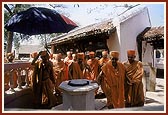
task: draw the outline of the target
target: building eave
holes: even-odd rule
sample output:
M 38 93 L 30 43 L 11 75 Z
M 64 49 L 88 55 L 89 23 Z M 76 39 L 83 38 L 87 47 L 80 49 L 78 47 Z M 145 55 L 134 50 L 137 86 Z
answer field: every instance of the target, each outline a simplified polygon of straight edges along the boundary
M 153 41 L 161 39 L 164 39 L 164 26 L 161 26 L 157 27 L 148 27 L 141 33 L 140 33 L 138 37 L 143 41 Z
M 115 27 L 113 26 L 112 19 L 109 19 L 109 20 L 99 23 L 94 24 L 81 28 L 79 28 L 70 32 L 59 36 L 53 39 L 49 45 L 62 43 L 68 41 L 79 39 L 84 39 L 86 37 L 100 34 L 104 34 L 108 35 L 112 32 L 115 31 Z

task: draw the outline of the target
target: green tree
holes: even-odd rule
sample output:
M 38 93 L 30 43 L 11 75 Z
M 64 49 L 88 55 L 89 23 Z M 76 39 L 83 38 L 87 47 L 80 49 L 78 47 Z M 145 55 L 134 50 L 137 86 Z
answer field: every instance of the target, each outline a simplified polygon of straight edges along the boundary
M 26 4 L 4 4 L 4 9 L 5 7 L 4 14 L 4 23 L 6 23 L 10 18 L 11 17 L 15 14 L 26 9 L 30 7 L 32 5 Z M 6 30 L 4 32 L 4 37 L 7 44 L 7 51 L 6 51 L 7 53 L 12 51 L 12 47 L 14 39 L 14 36 L 15 38 L 16 37 L 15 42 L 19 42 L 17 39 L 19 38 L 13 35 L 15 34 L 14 33 Z M 18 48 L 20 46 L 18 45 L 20 44 L 16 43 L 17 45 Z

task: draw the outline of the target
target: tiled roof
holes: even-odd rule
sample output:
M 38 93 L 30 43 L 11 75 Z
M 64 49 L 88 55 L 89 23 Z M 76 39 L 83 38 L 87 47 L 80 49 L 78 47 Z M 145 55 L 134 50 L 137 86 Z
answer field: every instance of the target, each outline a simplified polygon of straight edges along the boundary
M 90 25 L 82 28 L 78 28 L 74 30 L 69 32 L 69 33 L 64 34 L 57 37 L 52 40 L 51 44 L 63 42 L 70 40 L 77 39 L 75 38 L 80 38 L 92 35 L 104 33 L 108 33 L 114 30 L 115 27 L 113 26 L 112 19 L 109 19 L 109 20 L 102 22 Z
M 158 27 L 154 27 L 148 28 L 146 32 L 144 33 L 142 37 L 144 41 L 145 40 L 149 40 L 158 39 L 163 39 L 164 37 L 164 26 L 160 26 Z
M 116 17 L 112 19 L 111 19 L 101 22 L 94 24 L 81 28 L 77 28 L 73 30 L 68 33 L 58 36 L 52 40 L 49 44 L 49 45 L 59 43 L 57 44 L 72 40 L 78 39 L 82 39 L 88 36 L 99 34 L 108 34 L 108 35 L 116 30 L 116 26 L 115 28 L 114 23 L 116 20 L 119 23 L 123 22 L 128 19 L 144 11 L 145 10 L 147 10 L 147 7 L 139 6 L 140 7 L 136 7 L 129 10 L 121 15 Z

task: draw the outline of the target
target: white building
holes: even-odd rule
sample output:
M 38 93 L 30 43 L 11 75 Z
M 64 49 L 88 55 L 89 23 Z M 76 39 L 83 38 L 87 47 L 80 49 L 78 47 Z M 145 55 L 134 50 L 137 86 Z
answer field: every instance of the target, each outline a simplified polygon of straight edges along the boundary
M 108 46 L 110 50 L 116 50 L 120 52 L 120 60 L 122 61 L 127 60 L 127 50 L 130 49 L 137 50 L 137 42 L 136 40 L 138 35 L 147 27 L 151 27 L 151 24 L 149 14 L 147 7 L 140 8 L 138 7 L 139 8 L 134 8 L 120 16 L 115 18 L 113 23 L 116 28 L 116 31 L 112 34 L 110 36 L 108 40 L 107 41 Z M 138 57 L 138 52 L 137 54 L 137 59 Z
M 113 19 L 110 19 L 103 22 L 90 25 L 82 28 L 78 28 L 66 34 L 64 34 L 53 39 L 51 43 L 50 42 L 51 48 L 53 53 L 60 52 L 64 53 L 65 55 L 65 52 L 71 49 L 75 52 L 75 49 L 78 49 L 80 51 L 84 52 L 92 50 L 93 51 L 98 51 L 104 49 L 108 50 L 109 51 L 116 50 L 120 52 L 120 61 L 124 61 L 127 60 L 127 51 L 128 49 L 132 49 L 137 50 L 137 36 L 147 27 L 151 27 L 151 24 L 148 9 L 147 7 L 136 7 L 131 9 L 119 16 Z M 137 60 L 139 56 L 137 52 Z
M 30 54 L 34 52 L 39 52 L 40 50 L 41 48 L 42 50 L 42 46 L 40 45 L 21 45 L 17 51 L 16 49 L 16 54 L 15 54 L 17 59 L 29 60 L 28 59 L 30 58 Z
M 163 61 L 163 56 L 159 59 L 160 61 L 160 66 L 158 62 L 157 64 L 158 59 L 156 59 L 156 50 L 158 50 L 157 45 L 151 45 L 152 43 L 157 44 L 157 40 L 151 40 L 152 42 L 144 39 L 146 39 L 145 34 L 147 34 L 151 33 L 152 27 L 151 29 L 151 24 L 149 12 L 147 7 L 143 7 L 139 6 L 131 9 L 117 17 L 98 23 L 87 26 L 82 28 L 78 28 L 73 30 L 66 34 L 64 34 L 53 39 L 49 45 L 50 47 L 51 45 L 51 51 L 54 53 L 60 52 L 66 55 L 66 51 L 71 50 L 74 52 L 78 51 L 79 52 L 85 52 L 86 55 L 88 51 L 94 51 L 98 54 L 95 56 L 99 57 L 101 55 L 101 51 L 104 50 L 112 51 L 115 50 L 120 52 L 120 56 L 119 58 L 121 62 L 126 61 L 127 59 L 127 50 L 132 49 L 137 51 L 137 55 L 136 59 L 142 61 L 144 65 L 145 75 L 147 78 L 148 86 L 146 86 L 148 90 L 155 90 L 156 78 L 157 72 L 157 68 L 162 68 L 162 70 L 164 70 Z M 161 46 L 158 51 L 163 51 L 164 47 L 164 41 L 165 40 L 161 39 L 159 45 Z M 162 30 L 161 28 L 162 32 L 161 38 L 163 38 L 164 34 L 163 28 Z M 164 71 L 161 71 L 161 73 L 164 73 Z

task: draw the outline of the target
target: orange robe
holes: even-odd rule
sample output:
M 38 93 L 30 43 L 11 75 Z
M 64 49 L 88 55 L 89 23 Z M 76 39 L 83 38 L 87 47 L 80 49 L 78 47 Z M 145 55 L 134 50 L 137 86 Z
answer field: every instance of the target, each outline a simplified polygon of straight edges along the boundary
M 123 64 L 119 62 L 117 62 L 117 71 L 112 65 L 111 59 L 110 61 L 109 61 L 103 66 L 102 67 L 103 76 L 101 81 L 103 81 L 105 86 L 104 85 L 104 89 L 103 89 L 105 94 L 107 98 L 107 106 L 111 105 L 115 108 L 120 108 L 125 107 L 125 104 L 124 99 L 125 101 L 124 94 L 124 87 L 125 73 L 125 69 Z
M 58 62 L 54 62 L 53 64 L 54 76 L 56 80 L 56 82 L 55 86 L 56 90 L 59 90 L 59 86 L 62 82 L 66 80 L 66 67 L 64 62 L 62 61 Z
M 89 59 L 87 62 L 87 63 L 89 66 L 91 71 L 90 72 L 88 71 L 86 78 L 90 80 L 96 80 L 97 77 L 99 73 L 100 69 L 99 61 L 96 59 Z
M 126 67 L 126 75 L 125 90 L 126 105 L 129 106 L 133 106 L 131 107 L 138 106 L 143 106 L 144 104 L 144 98 L 143 85 L 142 81 L 143 71 L 143 67 L 141 62 L 136 60 L 131 64 L 127 61 L 128 62 L 124 62 L 124 66 Z
M 104 58 L 102 57 L 99 61 L 100 66 L 102 66 L 109 61 L 109 58 Z
M 41 105 L 45 106 L 44 105 L 48 108 L 49 106 L 49 108 L 56 105 L 56 98 L 54 94 L 53 93 L 54 87 L 53 82 L 54 84 L 55 80 L 53 73 L 53 66 L 51 61 L 47 62 L 44 66 L 41 61 L 38 61 L 38 62 L 34 64 L 33 79 L 33 87 L 34 101 L 35 101 L 34 103 L 36 107 L 40 107 Z
M 103 57 L 99 60 L 99 64 L 101 67 L 105 64 L 111 59 L 107 58 L 103 58 Z M 103 92 L 105 88 L 104 85 L 105 87 L 103 80 L 101 83 L 101 88 Z
M 72 58 L 66 57 L 65 56 L 64 62 L 66 66 L 66 72 L 65 79 L 68 80 L 69 80 L 68 75 L 69 77 L 68 73 L 69 75 L 69 66 L 72 62 Z
M 83 77 L 83 73 L 78 63 L 76 62 L 72 62 L 70 66 L 69 67 L 69 79 L 82 79 Z

